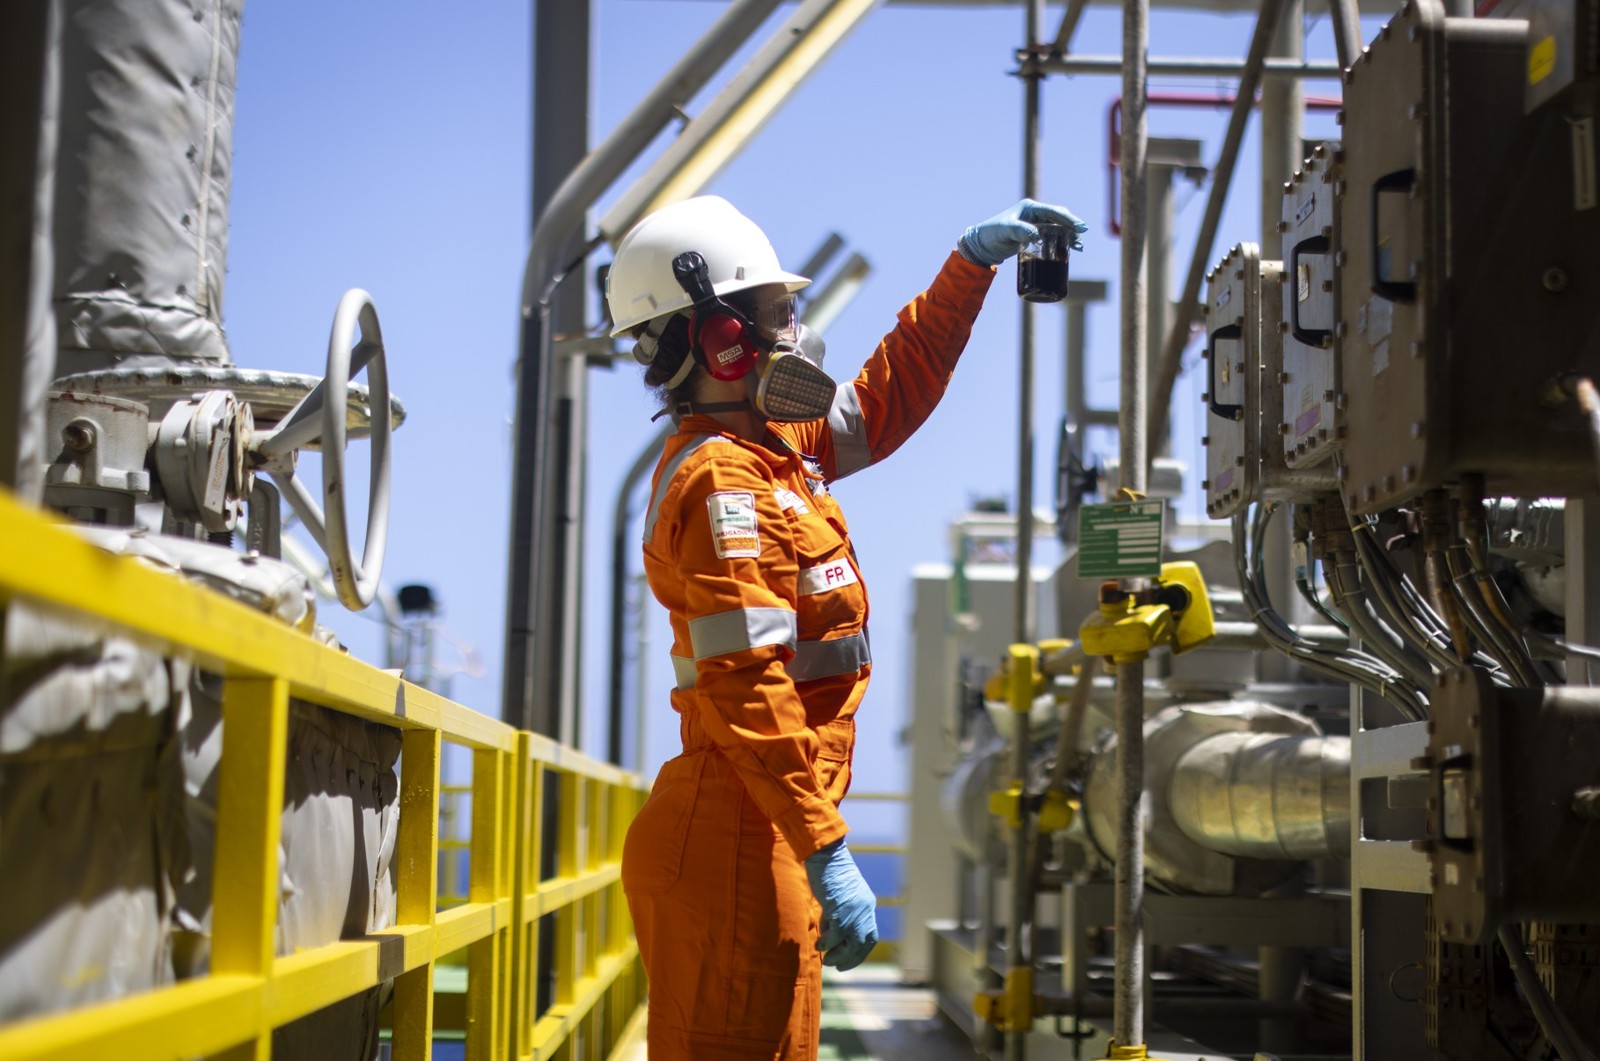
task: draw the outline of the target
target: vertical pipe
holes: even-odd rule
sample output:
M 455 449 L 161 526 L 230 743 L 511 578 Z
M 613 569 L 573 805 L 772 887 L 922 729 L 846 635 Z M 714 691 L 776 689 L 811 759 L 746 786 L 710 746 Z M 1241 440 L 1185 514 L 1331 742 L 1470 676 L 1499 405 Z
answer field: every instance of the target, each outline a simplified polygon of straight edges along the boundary
M 1303 162 L 1303 89 L 1300 80 L 1277 78 L 1264 81 L 1261 91 L 1260 244 L 1262 261 L 1282 259 L 1282 240 L 1279 231 L 1284 186 Z M 1269 597 L 1292 623 L 1305 622 L 1310 612 L 1293 581 L 1292 520 L 1278 519 L 1270 525 L 1263 552 Z M 1298 60 L 1303 57 L 1303 0 L 1280 0 L 1276 30 L 1267 54 L 1271 57 Z M 1259 677 L 1269 682 L 1293 681 L 1300 668 L 1281 653 L 1264 653 L 1260 658 Z M 1276 386 L 1276 380 L 1263 380 L 1262 386 Z M 1277 296 L 1264 290 L 1262 298 Z
M 1119 476 L 1121 489 L 1140 496 L 1147 490 L 1147 347 L 1146 324 L 1147 96 L 1148 0 L 1125 0 L 1123 10 L 1123 120 L 1120 148 L 1121 201 L 1124 205 L 1120 283 L 1121 335 L 1121 388 L 1119 412 Z M 1115 964 L 1113 1028 L 1117 1045 L 1132 1047 L 1144 1044 L 1144 933 L 1142 918 L 1144 845 L 1143 826 L 1143 660 L 1116 664 L 1116 706 L 1118 822 L 1114 888 Z
M 1088 405 L 1084 391 L 1087 373 L 1086 364 L 1087 343 L 1086 336 L 1087 302 L 1072 299 L 1068 304 L 1067 311 L 1065 405 L 1068 422 L 1082 432 L 1087 425 Z
M 1262 260 L 1282 260 L 1283 250 L 1279 227 L 1284 187 L 1303 162 L 1303 85 L 1298 79 L 1266 79 L 1261 91 L 1260 243 Z M 1269 595 L 1293 622 L 1303 622 L 1310 612 L 1294 585 L 1292 550 L 1292 520 L 1278 518 L 1269 529 L 1264 552 Z M 1258 994 L 1263 1000 L 1288 1002 L 1296 997 L 1306 956 L 1302 948 L 1262 947 L 1258 949 Z M 1278 22 L 1269 54 L 1272 58 L 1301 59 L 1304 54 L 1304 0 L 1281 0 Z M 1275 1054 L 1301 1051 L 1300 1023 L 1291 1017 L 1269 1017 L 1258 1021 L 1259 1048 Z M 1266 680 L 1293 681 L 1300 669 L 1280 653 L 1265 653 L 1260 675 Z M 1264 379 L 1261 386 L 1275 386 L 1277 381 Z M 1277 295 L 1264 289 L 1262 299 Z
M 623 765 L 624 684 L 626 677 L 626 619 L 628 608 L 628 557 L 630 553 L 630 497 L 658 459 L 671 424 L 662 426 L 637 456 L 624 477 L 614 502 L 612 530 L 610 613 L 610 679 L 608 709 L 608 760 L 615 765 Z M 638 670 L 643 673 L 647 662 L 641 657 L 638 661 Z M 635 708 L 642 714 L 645 706 L 642 697 Z
M 1167 334 L 1171 314 L 1169 272 L 1175 167 L 1165 163 L 1147 165 L 1147 183 L 1148 205 L 1146 217 L 1146 327 L 1145 338 L 1147 371 L 1154 372 L 1153 360 L 1160 350 L 1149 339 Z M 1169 445 L 1162 447 L 1161 454 L 1170 451 Z
M 1328 6 L 1338 62 L 1341 68 L 1349 69 L 1359 57 L 1362 51 L 1362 42 L 1358 8 L 1356 0 L 1329 0 Z
M 1021 299 L 1018 416 L 1018 431 L 1016 585 L 1014 600 L 1013 642 L 1030 645 L 1033 641 L 1033 587 L 1031 577 L 1033 527 L 1034 429 L 1033 425 L 1034 385 L 1034 304 Z M 1026 30 L 1029 57 L 1022 76 L 1024 87 L 1023 196 L 1029 198 L 1036 197 L 1038 184 L 1039 114 L 1042 75 L 1038 68 L 1039 31 L 1043 16 L 1044 0 L 1028 0 Z
M 1034 590 L 1032 579 L 1034 449 L 1034 304 L 1021 300 L 1018 417 L 1018 469 L 1016 519 L 1016 577 L 1014 597 L 1014 643 L 1031 647 L 1035 637 L 1033 618 Z M 1008 849 L 1007 876 L 1009 892 L 1007 946 L 1008 987 L 1015 976 L 1026 978 L 1031 1005 L 1031 964 L 1030 935 L 1031 880 L 1028 872 L 1030 820 L 1020 805 Z M 1025 31 L 1029 58 L 1024 70 L 1023 196 L 1034 199 L 1038 186 L 1039 118 L 1042 75 L 1039 66 L 1044 0 L 1028 0 Z M 1012 783 L 1026 785 L 1030 746 L 1028 711 L 1013 711 L 1012 760 Z M 1009 1061 L 1025 1059 L 1027 1029 L 1011 1028 L 1005 1036 L 1005 1058 Z M 1020 666 L 1017 648 L 1012 648 L 1012 667 Z
M 57 1 L 6 5 L 0 17 L 0 142 L 6 143 L 9 158 L 0 175 L 0 297 L 0 484 L 36 503 L 42 490 L 42 470 L 46 460 L 45 395 L 54 373 L 57 331 L 51 302 L 54 270 L 52 227 L 60 84 L 61 14 Z

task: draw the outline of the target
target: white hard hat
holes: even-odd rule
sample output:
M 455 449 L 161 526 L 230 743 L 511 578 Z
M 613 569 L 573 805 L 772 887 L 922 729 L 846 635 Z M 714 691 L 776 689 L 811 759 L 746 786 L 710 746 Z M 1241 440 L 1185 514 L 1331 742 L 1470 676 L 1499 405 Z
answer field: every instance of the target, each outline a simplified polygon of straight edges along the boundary
M 611 336 L 623 336 L 642 323 L 689 308 L 693 302 L 673 274 L 672 260 L 686 251 L 698 251 L 705 260 L 714 292 L 720 297 L 761 285 L 782 284 L 792 293 L 811 283 L 809 279 L 781 270 L 774 248 L 760 228 L 723 198 L 704 195 L 670 204 L 641 219 L 619 242 L 606 282 L 606 296 L 614 325 Z

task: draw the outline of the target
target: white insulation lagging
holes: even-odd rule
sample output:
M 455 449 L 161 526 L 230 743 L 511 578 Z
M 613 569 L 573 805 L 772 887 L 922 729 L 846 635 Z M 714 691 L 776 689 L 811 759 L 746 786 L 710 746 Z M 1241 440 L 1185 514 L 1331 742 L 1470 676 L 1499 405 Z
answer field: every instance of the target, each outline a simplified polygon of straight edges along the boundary
M 54 306 L 58 332 L 57 376 L 115 365 L 229 360 L 221 322 L 226 255 L 236 74 L 243 0 L 66 0 L 63 24 L 60 126 L 54 204 Z
M 1176 824 L 1192 841 L 1221 854 L 1258 859 L 1349 858 L 1351 847 L 1349 738 L 1227 731 L 1195 744 L 1177 763 L 1170 778 L 1168 798 Z

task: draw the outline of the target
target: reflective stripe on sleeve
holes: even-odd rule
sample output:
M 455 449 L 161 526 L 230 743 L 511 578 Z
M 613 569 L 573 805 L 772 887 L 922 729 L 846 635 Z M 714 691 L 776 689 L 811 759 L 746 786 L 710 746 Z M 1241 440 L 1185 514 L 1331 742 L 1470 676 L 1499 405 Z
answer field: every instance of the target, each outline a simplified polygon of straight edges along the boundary
M 785 667 L 792 681 L 799 682 L 858 672 L 871 661 L 867 632 L 863 630 L 847 637 L 824 641 L 802 641 L 797 646 L 795 656 Z
M 671 658 L 675 679 L 675 689 L 682 690 L 691 688 L 696 684 L 697 672 L 695 662 L 692 658 L 684 657 L 673 654 Z
M 853 381 L 838 385 L 833 403 L 827 418 L 833 441 L 836 473 L 835 478 L 842 478 L 871 465 L 872 457 L 859 398 Z
M 830 641 L 802 641 L 797 644 L 795 657 L 786 666 L 786 671 L 795 682 L 856 673 L 871 661 L 869 640 L 865 630 L 856 634 Z M 696 660 L 673 654 L 671 658 L 677 691 L 693 688 L 697 680 Z M 724 613 L 711 619 L 743 613 Z M 771 611 L 783 611 L 779 609 L 764 609 Z
M 697 450 L 708 442 L 727 441 L 720 436 L 712 435 L 703 435 L 698 437 L 673 456 L 661 470 L 652 493 L 646 515 L 643 530 L 643 540 L 646 544 L 651 542 L 656 524 L 659 518 L 661 506 L 673 478 L 686 459 Z
M 795 612 L 785 608 L 762 607 L 733 610 L 692 619 L 688 625 L 691 644 L 697 661 L 746 649 L 774 645 L 794 646 L 797 634 L 797 617 Z

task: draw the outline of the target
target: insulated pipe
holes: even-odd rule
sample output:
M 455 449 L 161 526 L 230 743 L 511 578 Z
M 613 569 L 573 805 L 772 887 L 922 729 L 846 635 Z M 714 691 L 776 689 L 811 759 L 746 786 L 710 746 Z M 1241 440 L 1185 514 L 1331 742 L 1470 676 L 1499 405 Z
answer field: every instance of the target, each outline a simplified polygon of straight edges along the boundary
M 1178 760 L 1168 785 L 1167 800 L 1176 823 L 1187 837 L 1210 850 L 1236 857 L 1271 860 L 1348 859 L 1351 851 L 1350 738 L 1238 731 L 1221 733 L 1198 743 Z
M 1220 156 L 1213 171 L 1212 184 L 1200 233 L 1195 243 L 1186 280 L 1158 366 L 1151 396 L 1150 443 L 1152 450 L 1159 450 L 1167 435 L 1171 398 L 1205 273 L 1211 257 L 1221 213 L 1229 191 L 1239 151 L 1258 86 L 1267 63 L 1267 50 L 1272 41 L 1284 0 L 1264 0 L 1236 91 L 1236 96 Z M 1124 204 L 1131 202 L 1124 193 Z
M 61 0 L 61 80 L 54 213 L 54 295 L 59 345 L 58 376 L 120 364 L 230 363 L 221 319 L 227 248 L 233 117 L 243 0 Z
M 736 0 L 615 130 L 578 165 L 551 195 L 535 225 L 524 268 L 513 430 L 512 510 L 509 549 L 506 633 L 502 694 L 502 719 L 514 725 L 547 734 L 554 728 L 553 705 L 543 705 L 536 720 L 533 684 L 536 614 L 548 614 L 535 600 L 550 561 L 538 551 L 549 546 L 540 530 L 548 460 L 549 423 L 553 413 L 556 365 L 551 354 L 548 320 L 550 292 L 565 274 L 562 250 L 583 227 L 587 209 L 681 112 L 681 108 L 733 55 L 776 8 L 779 0 Z
M 1121 144 L 1121 195 L 1125 213 L 1121 251 L 1120 294 L 1121 367 L 1119 417 L 1119 479 L 1126 496 L 1142 496 L 1147 488 L 1147 389 L 1146 280 L 1148 0 L 1124 0 L 1122 88 L 1124 115 Z M 1143 658 L 1116 664 L 1116 735 L 1117 836 L 1114 891 L 1115 963 L 1113 1028 L 1116 1042 L 1120 1047 L 1144 1049 L 1145 937 L 1142 915 L 1144 884 L 1144 746 Z M 1140 588 L 1140 582 L 1123 582 L 1126 589 Z

